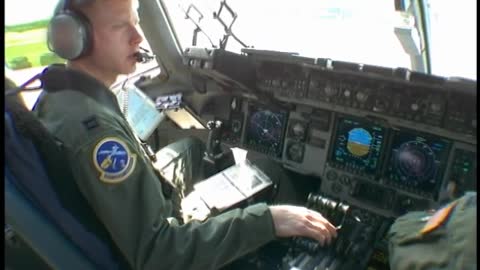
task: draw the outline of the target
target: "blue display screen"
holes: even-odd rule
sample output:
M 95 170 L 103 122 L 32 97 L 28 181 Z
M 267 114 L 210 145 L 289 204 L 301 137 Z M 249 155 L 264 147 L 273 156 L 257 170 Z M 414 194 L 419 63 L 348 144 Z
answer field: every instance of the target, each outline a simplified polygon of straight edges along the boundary
M 385 138 L 385 128 L 370 122 L 357 120 L 346 118 L 338 118 L 335 136 L 333 141 L 334 145 L 330 160 L 330 162 L 344 169 L 350 170 L 352 173 L 374 175 L 379 167 L 379 161 Z

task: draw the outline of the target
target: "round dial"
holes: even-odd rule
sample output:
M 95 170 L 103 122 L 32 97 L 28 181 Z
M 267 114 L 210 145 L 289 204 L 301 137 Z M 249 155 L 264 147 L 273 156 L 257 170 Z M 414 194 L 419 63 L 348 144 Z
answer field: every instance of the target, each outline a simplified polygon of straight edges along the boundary
M 324 90 L 326 96 L 329 97 L 335 96 L 338 92 L 338 91 L 335 87 L 335 86 L 331 84 L 327 84 Z
M 304 147 L 302 144 L 298 143 L 293 143 L 289 145 L 287 149 L 287 155 L 288 159 L 289 159 L 296 162 L 301 162 L 303 161 L 304 151 Z
M 384 96 L 379 96 L 381 97 L 377 97 L 377 99 L 375 101 L 374 111 L 378 112 L 382 112 L 386 110 L 389 106 L 388 98 Z
M 410 141 L 401 145 L 395 157 L 395 165 L 401 175 L 400 180 L 412 182 L 414 185 L 434 177 L 435 169 L 435 154 L 431 148 L 425 143 L 417 141 Z
M 303 139 L 305 135 L 306 131 L 306 129 L 305 124 L 298 122 L 294 124 L 293 124 L 291 128 L 292 135 L 298 138 Z
M 232 129 L 233 132 L 236 133 L 240 132 L 241 130 L 242 125 L 240 121 L 238 120 L 233 120 L 231 125 Z
M 366 102 L 369 96 L 369 94 L 368 93 L 363 91 L 359 91 L 358 93 L 357 91 L 356 97 L 358 101 L 364 103 L 362 102 Z
M 251 117 L 249 121 L 248 135 L 249 141 L 257 146 L 268 150 L 277 152 L 282 142 L 282 137 L 284 121 L 282 120 L 283 115 L 274 113 L 268 110 L 262 110 L 254 113 Z

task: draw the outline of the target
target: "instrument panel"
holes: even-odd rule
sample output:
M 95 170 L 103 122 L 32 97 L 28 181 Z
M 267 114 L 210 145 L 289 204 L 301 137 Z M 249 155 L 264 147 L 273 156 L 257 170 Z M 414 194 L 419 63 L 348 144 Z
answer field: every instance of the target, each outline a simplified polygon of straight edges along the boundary
M 323 121 L 324 125 L 319 125 L 314 119 L 299 119 L 303 114 L 293 111 L 289 114 L 283 110 L 278 110 L 244 100 L 244 115 L 233 112 L 236 131 L 228 130 L 224 133 L 224 141 L 237 142 L 236 146 L 263 153 L 283 163 L 291 169 L 302 173 L 319 176 L 322 180 L 321 191 L 325 194 L 359 204 L 379 214 L 391 217 L 399 215 L 412 210 L 433 207 L 439 202 L 441 194 L 451 181 L 457 184 L 457 197 L 466 189 L 476 189 L 476 161 L 474 145 L 467 145 L 445 137 L 396 126 L 384 121 L 378 121 L 351 115 L 332 112 L 328 114 L 330 121 Z M 231 134 L 236 134 L 236 138 L 232 139 Z M 318 142 L 324 138 L 323 144 Z
M 265 154 L 282 163 L 285 167 L 303 174 L 315 176 L 321 180 L 321 193 L 387 217 L 395 217 L 407 211 L 437 207 L 452 193 L 459 196 L 467 190 L 476 188 L 476 81 L 459 78 L 447 78 L 425 74 L 401 68 L 396 69 L 338 61 L 321 58 L 308 58 L 285 53 L 245 49 L 242 55 L 214 49 L 207 54 L 196 55 L 195 50 L 186 50 L 185 58 L 193 73 L 214 80 L 233 96 L 230 112 L 223 131 L 222 141 L 231 146 L 237 146 Z
M 321 181 L 319 190 L 312 190 L 306 206 L 319 211 L 336 225 L 342 225 L 336 243 L 331 247 L 321 248 L 313 241 L 306 239 L 295 239 L 289 246 L 289 251 L 281 259 L 283 269 L 366 269 L 371 266 L 375 269 L 388 269 L 386 232 L 394 219 L 410 211 L 434 209 L 470 190 L 476 190 L 477 167 L 476 150 L 476 82 L 457 78 L 445 78 L 414 72 L 401 68 L 393 69 L 317 58 L 313 59 L 282 53 L 246 49 L 243 55 L 213 50 L 208 57 L 198 57 L 188 53 L 186 58 L 197 66 L 208 67 L 192 71 L 218 81 L 233 96 L 228 117 L 223 119 L 222 141 L 232 147 L 239 147 L 262 153 L 282 163 L 284 167 Z M 227 66 L 236 68 L 223 70 Z
M 254 55 L 254 65 L 256 69 L 256 90 L 272 99 L 257 99 L 238 95 L 231 102 L 242 105 L 232 108 L 222 139 L 228 144 L 263 153 L 281 162 L 289 169 L 321 179 L 320 193 L 386 217 L 395 217 L 412 210 L 422 210 L 440 205 L 453 184 L 455 196 L 460 196 L 465 190 L 476 189 L 476 127 L 476 113 L 467 114 L 476 104 L 475 99 L 465 100 L 471 93 L 471 82 L 466 83 L 465 90 L 443 78 L 413 73 L 406 70 L 393 70 L 391 76 L 380 76 L 381 72 L 364 74 L 354 69 L 355 65 L 342 65 L 340 70 L 312 67 L 313 61 L 292 58 L 276 60 Z M 460 101 L 465 101 L 462 107 L 452 107 Z

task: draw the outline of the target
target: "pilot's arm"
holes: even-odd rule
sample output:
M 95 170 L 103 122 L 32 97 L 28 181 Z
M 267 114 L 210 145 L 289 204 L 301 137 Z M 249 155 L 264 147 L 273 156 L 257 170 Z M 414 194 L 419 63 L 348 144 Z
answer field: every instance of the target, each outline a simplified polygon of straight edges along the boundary
M 117 245 L 134 269 L 216 269 L 274 239 L 275 233 L 272 217 L 267 205 L 260 204 L 243 209 L 233 210 L 209 219 L 202 223 L 194 221 L 181 226 L 169 221 L 172 211 L 172 206 L 170 200 L 165 199 L 162 193 L 162 188 L 151 166 L 141 152 L 137 143 L 114 121 L 97 117 L 97 127 L 90 130 L 85 138 L 78 137 L 74 141 L 83 142 L 72 148 L 69 154 L 78 185 L 100 219 L 106 227 Z M 84 128 L 80 125 L 73 130 Z

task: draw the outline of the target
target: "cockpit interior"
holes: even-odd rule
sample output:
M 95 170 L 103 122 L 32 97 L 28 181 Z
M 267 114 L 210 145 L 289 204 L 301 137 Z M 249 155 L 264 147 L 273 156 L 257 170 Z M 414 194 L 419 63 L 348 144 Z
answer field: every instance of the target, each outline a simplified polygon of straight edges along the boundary
M 434 60 L 430 5 L 431 0 L 386 1 L 391 12 L 415 22 L 389 29 L 405 60 L 401 65 L 367 63 L 325 54 L 309 45 L 308 56 L 286 50 L 250 46 L 256 36 L 249 36 L 246 28 L 235 29 L 236 21 L 247 20 L 249 10 L 256 8 L 252 0 L 241 7 L 239 1 L 206 1 L 198 4 L 192 1 L 180 1 L 176 4 L 155 0 L 141 0 L 139 8 L 140 25 L 149 45 L 148 55 L 156 62 L 150 68 L 127 77 L 116 85 L 117 91 L 131 84 L 152 101 L 162 116 L 146 139 L 155 151 L 180 137 L 194 135 L 206 142 L 209 161 L 215 165 L 222 164 L 231 150 L 247 152 L 246 157 L 268 157 L 299 177 L 297 184 L 302 191 L 299 203 L 319 212 L 341 228 L 336 242 L 326 248 L 310 239 L 297 238 L 270 244 L 231 267 L 235 269 L 283 269 L 287 270 L 354 269 L 388 269 L 388 243 L 384 236 L 395 219 L 408 212 L 435 209 L 469 191 L 476 191 L 477 163 L 477 83 L 475 78 L 454 74 L 440 74 L 432 72 Z M 291 27 L 323 42 L 348 33 L 317 33 L 300 21 L 290 20 Z M 349 17 L 349 12 L 338 14 L 338 9 L 317 7 L 325 12 L 317 16 Z M 286 10 L 277 10 L 272 6 L 264 7 L 263 12 L 285 14 Z M 203 4 L 214 11 L 210 21 L 204 24 L 209 12 L 202 9 Z M 339 8 L 347 6 L 353 1 L 338 1 Z M 361 45 L 349 43 L 351 50 L 361 50 Z M 253 20 L 248 26 L 261 25 L 263 21 Z M 214 30 L 220 32 L 218 38 L 212 38 Z M 295 2 L 289 7 L 295 13 Z M 251 43 L 243 37 L 251 37 Z

